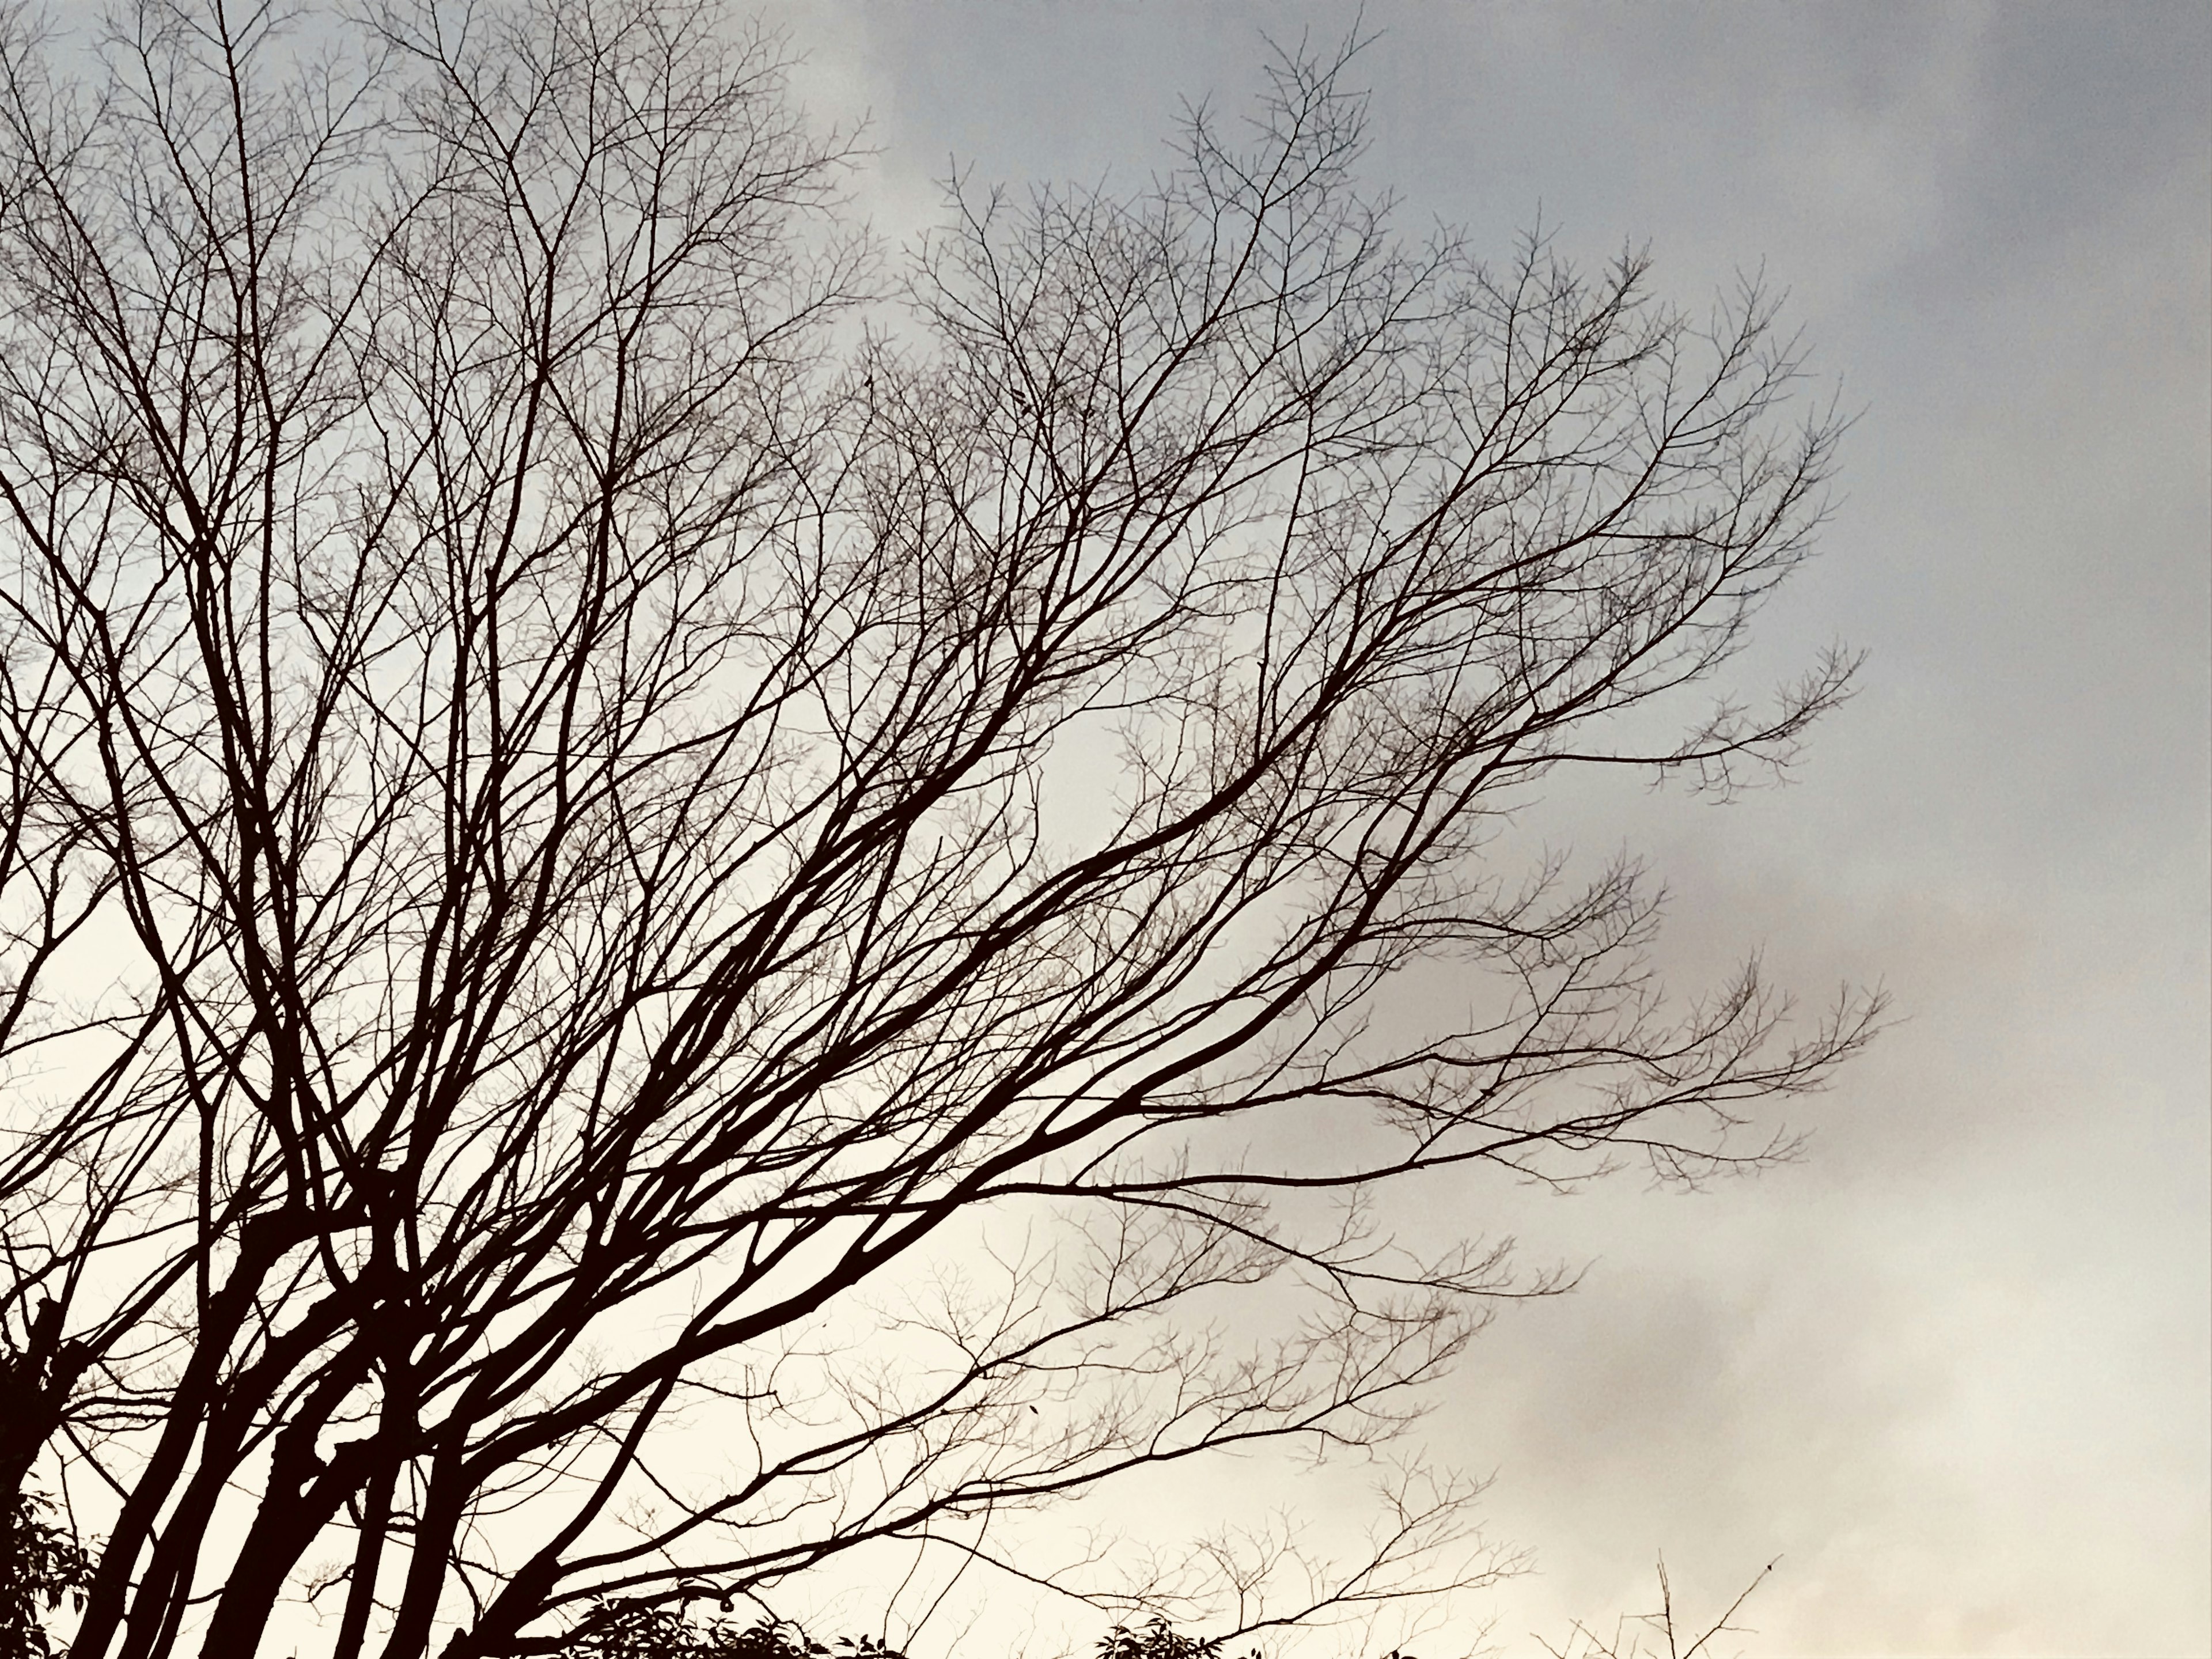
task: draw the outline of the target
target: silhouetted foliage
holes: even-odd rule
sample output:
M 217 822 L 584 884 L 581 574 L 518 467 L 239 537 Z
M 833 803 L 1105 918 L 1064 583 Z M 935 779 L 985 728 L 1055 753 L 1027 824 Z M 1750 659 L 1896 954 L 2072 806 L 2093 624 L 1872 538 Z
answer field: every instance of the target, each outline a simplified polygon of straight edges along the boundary
M 815 1640 L 791 1621 L 768 1619 L 733 1620 L 726 1615 L 702 1621 L 687 1619 L 682 1612 L 672 1608 L 605 1606 L 595 1610 L 559 1649 L 563 1659 L 906 1659 L 873 1638 L 846 1638 L 826 1643 Z
M 1176 1632 L 1163 1619 L 1157 1618 L 1139 1628 L 1116 1625 L 1097 1644 L 1098 1659 L 1224 1659 L 1225 1638 L 1202 1638 Z M 1245 1659 L 1261 1659 L 1256 1649 Z
M 790 1621 L 762 1619 L 745 1622 L 724 1616 L 699 1622 L 670 1608 L 605 1607 L 597 1611 L 560 1650 L 563 1659 L 905 1659 L 905 1656 L 872 1638 L 847 1638 L 826 1644 L 814 1639 Z M 1164 1619 L 1157 1618 L 1137 1627 L 1116 1624 L 1097 1643 L 1097 1659 L 1224 1659 L 1225 1639 L 1200 1638 L 1176 1631 Z M 1256 1649 L 1244 1659 L 1261 1659 Z M 1393 1653 L 1388 1659 L 1411 1659 Z
M 80 1610 L 90 1571 L 90 1559 L 71 1530 L 44 1517 L 53 1506 L 38 1492 L 24 1492 L 15 1495 L 0 1514 L 0 1654 L 13 1659 L 44 1658 L 53 1651 L 42 1617 L 68 1604 Z

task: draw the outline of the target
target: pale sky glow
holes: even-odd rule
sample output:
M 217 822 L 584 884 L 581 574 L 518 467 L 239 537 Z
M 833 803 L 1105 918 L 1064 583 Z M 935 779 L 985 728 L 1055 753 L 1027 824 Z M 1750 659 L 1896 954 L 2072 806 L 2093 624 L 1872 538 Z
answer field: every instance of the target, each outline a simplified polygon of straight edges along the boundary
M 1736 681 L 1756 692 L 1837 636 L 1871 651 L 1861 696 L 1817 732 L 1796 784 L 1719 811 L 1664 794 L 1560 793 L 1537 829 L 1595 857 L 1632 844 L 1674 891 L 1668 965 L 1689 982 L 1753 948 L 1815 1000 L 1842 978 L 1887 981 L 1903 1020 L 1833 1093 L 1796 1114 L 1816 1135 L 1802 1165 L 1692 1198 L 1644 1191 L 1635 1176 L 1565 1200 L 1471 1180 L 1420 1222 L 1518 1233 L 1531 1257 L 1592 1264 L 1573 1297 L 1508 1310 L 1478 1346 L 1428 1430 L 1436 1455 L 1495 1474 L 1488 1525 L 1539 1567 L 1487 1604 L 1509 1650 L 1537 1651 L 1522 1633 L 1644 1606 L 1657 1550 L 1699 1607 L 1781 1554 L 1739 1645 L 1750 1654 L 2197 1654 L 2211 1644 L 2208 1139 L 2208 283 L 2212 283 L 2212 16 L 2198 5 L 1725 6 L 884 4 L 822 3 L 772 12 L 809 58 L 799 84 L 818 112 L 871 118 L 864 205 L 893 234 L 928 221 L 933 179 L 955 161 L 981 179 L 1139 178 L 1158 163 L 1181 98 L 1211 95 L 1228 112 L 1253 88 L 1266 36 L 1334 42 L 1361 18 L 1376 127 L 1368 178 L 1399 187 L 1409 231 L 1441 217 L 1502 252 L 1539 213 L 1571 252 L 1650 241 L 1662 291 L 1692 301 L 1762 263 L 1856 422 L 1821 559 L 1778 603 Z

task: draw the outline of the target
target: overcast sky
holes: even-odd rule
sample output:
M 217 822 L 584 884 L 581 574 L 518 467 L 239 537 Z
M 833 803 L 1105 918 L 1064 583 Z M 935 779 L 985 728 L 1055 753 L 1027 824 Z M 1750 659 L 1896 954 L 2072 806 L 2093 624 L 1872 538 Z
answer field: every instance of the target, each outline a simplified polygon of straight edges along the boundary
M 1495 1598 L 1499 1640 L 1646 1604 L 1656 1551 L 1698 1601 L 1784 1558 L 1748 1614 L 1752 1654 L 2200 1654 L 2212 1650 L 2208 1245 L 2208 251 L 2212 249 L 2212 12 L 2200 4 L 1820 6 L 1367 3 L 1359 76 L 1375 93 L 1370 179 L 1402 191 L 1408 229 L 1444 218 L 1500 251 L 1540 212 L 1571 252 L 1650 241 L 1662 289 L 1700 300 L 1741 267 L 1763 264 L 1858 420 L 1822 558 L 1771 611 L 1746 681 L 1778 678 L 1837 635 L 1871 651 L 1862 696 L 1820 731 L 1796 785 L 1723 810 L 1635 793 L 1562 798 L 1546 830 L 1582 848 L 1644 849 L 1675 892 L 1671 963 L 1692 979 L 1751 947 L 1816 995 L 1843 977 L 1886 980 L 1905 1020 L 1802 1121 L 1818 1132 L 1802 1165 L 1694 1198 L 1644 1191 L 1634 1179 L 1562 1200 L 1474 1181 L 1436 1200 L 1452 1223 L 1518 1231 L 1532 1257 L 1593 1264 L 1573 1297 L 1511 1310 L 1482 1340 L 1429 1430 L 1437 1452 L 1497 1474 L 1487 1511 L 1496 1535 L 1532 1549 L 1538 1571 Z M 949 163 L 991 179 L 1138 177 L 1162 161 L 1180 100 L 1212 94 L 1230 108 L 1253 89 L 1266 36 L 1337 40 L 1360 15 L 1346 6 L 798 3 L 777 12 L 809 58 L 804 94 L 824 114 L 867 110 L 879 149 L 863 198 L 888 231 L 922 222 Z

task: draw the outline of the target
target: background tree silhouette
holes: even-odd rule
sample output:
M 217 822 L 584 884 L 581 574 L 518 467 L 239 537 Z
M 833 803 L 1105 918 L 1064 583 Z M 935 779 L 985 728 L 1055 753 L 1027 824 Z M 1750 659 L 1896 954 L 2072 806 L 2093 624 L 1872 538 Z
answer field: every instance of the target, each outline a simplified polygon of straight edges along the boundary
M 1733 1133 L 1759 1103 L 1817 1085 L 1869 1029 L 1863 997 L 1795 1031 L 1756 970 L 1688 1003 L 1666 1002 L 1643 965 L 1657 902 L 1626 862 L 1583 884 L 1485 853 L 1555 768 L 1629 766 L 1723 792 L 1788 757 L 1850 672 L 1828 659 L 1765 711 L 1686 704 L 1809 546 L 1836 428 L 1788 412 L 1800 360 L 1755 289 L 1702 316 L 1653 300 L 1640 258 L 1578 272 L 1534 240 L 1492 267 L 1447 236 L 1407 245 L 1353 179 L 1364 115 L 1342 58 L 1284 58 L 1248 134 L 1193 116 L 1171 170 L 1133 191 L 955 192 L 942 234 L 891 262 L 840 218 L 847 144 L 793 113 L 774 42 L 680 0 L 389 4 L 365 21 L 142 0 L 82 59 L 12 12 L 0 50 L 0 508 L 4 508 L 0 1213 L 3 1490 L 56 1480 L 100 1541 L 70 1651 L 83 1659 L 265 1652 L 281 1601 L 314 1601 L 332 1655 L 549 1653 L 599 1617 L 757 1593 L 878 1540 L 927 1539 L 995 1563 L 987 1519 L 1140 1468 L 1267 1440 L 1357 1455 L 1398 1436 L 1498 1295 L 1541 1290 L 1480 1241 L 1419 1255 L 1378 1218 L 1390 1182 L 1452 1164 L 1558 1181 L 1635 1152 L 1674 1179 L 1774 1155 L 1774 1131 Z M 1445 1583 L 1468 1486 L 1405 1479 L 1386 1490 L 1374 1547 L 1285 1601 L 1265 1565 L 1209 1556 L 1237 1635 Z M 1368 1017 L 1388 975 L 1431 957 L 1460 965 L 1464 1018 L 1417 1033 Z

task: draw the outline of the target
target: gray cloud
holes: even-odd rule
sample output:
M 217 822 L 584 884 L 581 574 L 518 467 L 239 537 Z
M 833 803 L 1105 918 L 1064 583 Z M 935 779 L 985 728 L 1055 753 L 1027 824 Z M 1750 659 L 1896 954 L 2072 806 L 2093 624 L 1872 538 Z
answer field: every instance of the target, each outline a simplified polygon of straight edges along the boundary
M 1746 683 L 1781 675 L 1837 634 L 1873 649 L 1864 694 L 1819 735 L 1800 783 L 1723 811 L 1594 789 L 1563 794 L 1546 830 L 1602 854 L 1626 839 L 1648 851 L 1676 891 L 1670 966 L 1691 982 L 1753 946 L 1814 993 L 1844 977 L 1886 976 L 1909 1019 L 1808 1120 L 1820 1131 L 1803 1166 L 1687 1200 L 1620 1183 L 1562 1201 L 1479 1182 L 1437 1198 L 1437 1222 L 1518 1231 L 1536 1259 L 1595 1258 L 1574 1297 L 1509 1311 L 1485 1339 L 1431 1428 L 1437 1449 L 1496 1470 L 1494 1528 L 1536 1549 L 1544 1571 L 1502 1599 L 1499 1636 L 1643 1602 L 1653 1550 L 1712 1595 L 1779 1550 L 1785 1565 L 1757 1602 L 1758 1653 L 2191 1653 L 2211 1642 L 2206 1158 L 2208 856 L 2208 283 L 2212 283 L 2212 21 L 2199 6 L 1431 6 L 1369 4 L 1376 177 L 1403 187 L 1408 225 L 1439 216 L 1500 247 L 1540 210 L 1569 247 L 1596 252 L 1649 237 L 1665 285 L 1692 299 L 1763 259 L 1859 421 L 1825 559 L 1777 604 Z M 1253 85 L 1261 33 L 1338 38 L 1354 15 L 1345 6 L 853 5 L 788 12 L 824 106 L 872 108 L 884 156 L 866 198 L 890 229 L 921 223 L 949 156 L 988 177 L 1133 175 L 1152 167 L 1180 94 L 1235 100 Z

